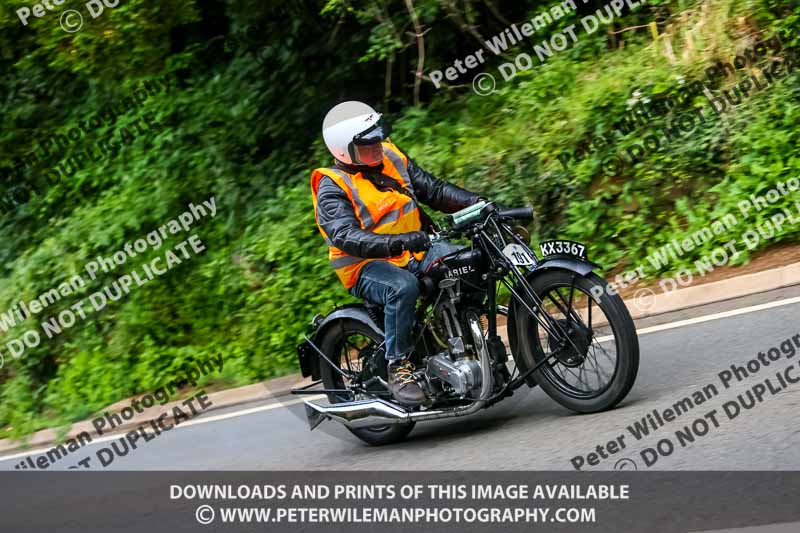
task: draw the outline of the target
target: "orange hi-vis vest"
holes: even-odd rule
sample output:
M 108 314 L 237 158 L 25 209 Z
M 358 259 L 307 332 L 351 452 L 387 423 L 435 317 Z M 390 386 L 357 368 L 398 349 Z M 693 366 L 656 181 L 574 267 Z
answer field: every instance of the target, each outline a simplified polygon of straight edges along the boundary
M 312 198 L 316 218 L 317 206 L 317 193 L 320 180 L 324 177 L 329 177 L 347 194 L 362 229 L 380 234 L 397 234 L 421 230 L 420 209 L 411 197 L 393 190 L 380 191 L 360 172 L 352 174 L 337 168 L 319 168 L 312 171 L 311 180 Z M 317 225 L 329 248 L 329 259 L 337 275 L 345 287 L 349 289 L 355 285 L 361 269 L 367 262 L 377 260 L 351 256 L 334 246 L 317 220 Z M 405 189 L 413 195 L 413 189 L 408 171 L 408 161 L 404 154 L 391 143 L 383 142 L 383 174 L 396 180 Z M 400 267 L 406 267 L 412 254 L 405 250 L 401 255 L 384 259 Z M 417 260 L 422 260 L 424 252 L 413 254 Z

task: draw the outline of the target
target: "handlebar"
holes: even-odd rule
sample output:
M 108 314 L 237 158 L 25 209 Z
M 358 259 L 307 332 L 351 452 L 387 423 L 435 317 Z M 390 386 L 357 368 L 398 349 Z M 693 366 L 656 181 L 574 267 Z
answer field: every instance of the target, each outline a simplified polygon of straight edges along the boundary
M 533 219 L 534 212 L 532 207 L 506 208 L 500 210 L 492 203 L 482 201 L 458 212 L 445 216 L 445 222 L 449 227 L 444 228 L 441 232 L 429 236 L 432 243 L 447 238 L 453 233 L 458 233 L 469 225 L 486 217 L 486 215 L 493 213 L 500 218 L 513 219 L 524 221 L 529 221 Z
M 498 215 L 502 218 L 510 218 L 520 220 L 533 220 L 533 207 L 522 207 L 520 208 L 511 208 L 505 209 L 498 211 Z

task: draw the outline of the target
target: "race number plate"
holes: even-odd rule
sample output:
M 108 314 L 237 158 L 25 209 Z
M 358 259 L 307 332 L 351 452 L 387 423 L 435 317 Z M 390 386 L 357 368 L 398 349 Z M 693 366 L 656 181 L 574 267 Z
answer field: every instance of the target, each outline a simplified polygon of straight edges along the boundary
M 511 243 L 506 246 L 503 250 L 503 254 L 516 266 L 530 266 L 535 264 L 535 258 L 531 252 L 525 247 L 519 244 Z
M 587 260 L 587 247 L 584 245 L 573 241 L 563 240 L 552 240 L 540 243 L 540 249 L 543 256 L 555 255 L 559 254 L 564 255 L 568 255 Z

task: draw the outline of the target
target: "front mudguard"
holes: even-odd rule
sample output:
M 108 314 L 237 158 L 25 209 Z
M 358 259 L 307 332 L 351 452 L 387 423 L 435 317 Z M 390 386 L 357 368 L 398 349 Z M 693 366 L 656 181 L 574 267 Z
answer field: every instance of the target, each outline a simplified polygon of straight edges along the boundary
M 383 332 L 382 327 L 377 324 L 369 310 L 362 304 L 348 304 L 338 308 L 323 318 L 314 320 L 314 330 L 307 338 L 318 347 L 328 330 L 342 320 L 349 319 L 361 322 L 382 336 Z M 310 377 L 315 381 L 320 380 L 320 366 L 321 358 L 315 349 L 307 341 L 297 346 L 298 358 L 300 365 L 302 377 Z
M 531 284 L 536 277 L 547 270 L 559 269 L 575 273 L 585 277 L 600 266 L 592 262 L 572 256 L 556 254 L 545 257 L 535 267 L 525 274 L 526 280 Z M 519 352 L 518 347 L 518 335 L 515 316 L 521 306 L 517 300 L 512 299 L 509 305 L 507 321 L 507 329 L 509 344 L 515 364 L 519 369 L 521 374 L 527 371 L 529 367 Z M 536 382 L 532 374 L 527 377 L 526 382 L 531 388 L 535 386 Z M 516 287 L 515 292 L 519 293 Z

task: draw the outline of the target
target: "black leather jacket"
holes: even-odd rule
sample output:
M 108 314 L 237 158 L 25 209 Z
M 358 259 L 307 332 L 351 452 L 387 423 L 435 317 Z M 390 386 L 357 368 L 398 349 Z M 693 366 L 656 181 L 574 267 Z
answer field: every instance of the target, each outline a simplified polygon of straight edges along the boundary
M 351 203 L 345 192 L 330 178 L 324 176 L 320 181 L 317 194 L 317 219 L 333 245 L 349 255 L 365 258 L 384 258 L 393 256 L 389 249 L 389 240 L 391 235 L 374 233 L 361 228 Z M 452 213 L 469 206 L 478 201 L 479 195 L 434 177 L 416 164 L 412 159 L 408 158 L 409 163 L 408 170 L 416 200 L 436 210 L 446 213 Z M 388 190 L 389 187 L 382 185 L 387 179 L 391 183 L 397 183 L 393 179 L 380 173 L 380 166 L 375 171 L 362 173 L 380 190 Z M 345 171 L 354 172 L 354 169 L 339 165 Z

